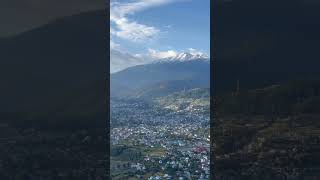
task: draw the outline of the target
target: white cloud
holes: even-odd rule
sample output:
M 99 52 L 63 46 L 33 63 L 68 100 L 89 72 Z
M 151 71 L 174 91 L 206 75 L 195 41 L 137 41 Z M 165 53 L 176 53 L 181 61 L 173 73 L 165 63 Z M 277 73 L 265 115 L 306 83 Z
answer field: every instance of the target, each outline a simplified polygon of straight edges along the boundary
M 117 25 L 118 31 L 113 32 L 113 34 L 121 38 L 129 40 L 136 42 L 141 42 L 146 40 L 151 39 L 157 34 L 161 31 L 155 28 L 155 27 L 143 25 L 144 24 L 140 24 L 134 21 L 131 22 L 127 20 L 129 19 L 123 18 L 119 19 L 118 18 L 115 22 Z
M 116 31 L 111 27 L 110 28 L 110 35 L 115 35 Z
M 110 73 L 114 73 L 125 69 L 129 67 L 144 64 L 149 63 L 148 59 L 144 57 L 144 56 L 140 54 L 136 54 L 134 55 L 129 53 L 123 52 L 120 51 L 115 49 L 111 49 L 110 52 Z
M 126 68 L 138 65 L 146 64 L 151 63 L 156 60 L 169 57 L 173 57 L 177 55 L 177 52 L 173 51 L 174 50 L 164 51 L 158 51 L 153 49 L 149 49 L 147 53 L 139 54 L 133 54 L 121 51 L 119 48 L 117 49 L 111 47 L 110 54 L 110 72 L 113 73 L 126 69 Z
M 193 48 L 188 48 L 188 52 L 193 55 L 198 55 L 206 57 L 210 58 L 209 57 L 209 55 L 199 50 L 197 50 Z
M 129 14 L 133 14 L 139 11 L 145 10 L 145 9 L 149 8 L 163 5 L 177 1 L 178 0 L 134 0 L 136 1 L 126 3 L 112 2 L 111 3 L 111 8 L 112 14 L 116 14 L 121 17 L 123 17 Z
M 148 8 L 154 7 L 167 4 L 177 0 L 137 0 L 133 2 L 122 3 L 118 2 L 111 2 L 110 21 L 114 23 L 116 29 L 110 29 L 111 34 L 119 37 L 125 39 L 135 42 L 142 42 L 151 39 L 159 33 L 160 31 L 158 28 L 139 23 L 133 20 L 129 20 L 128 16 L 140 11 L 144 10 Z
M 152 49 L 148 49 L 148 56 L 153 59 L 160 59 L 172 57 L 178 56 L 176 55 L 179 53 L 173 50 L 163 51 L 159 51 Z
M 187 50 L 183 51 L 167 50 L 169 51 L 160 51 L 152 49 L 148 49 L 148 53 L 147 56 L 152 59 L 156 60 L 166 58 L 177 57 L 179 54 L 184 53 L 188 53 L 194 56 L 204 57 L 209 58 L 209 55 L 200 50 L 197 50 L 193 48 L 188 48 Z
M 110 49 L 117 49 L 121 46 L 120 45 L 116 43 L 112 40 L 110 40 Z

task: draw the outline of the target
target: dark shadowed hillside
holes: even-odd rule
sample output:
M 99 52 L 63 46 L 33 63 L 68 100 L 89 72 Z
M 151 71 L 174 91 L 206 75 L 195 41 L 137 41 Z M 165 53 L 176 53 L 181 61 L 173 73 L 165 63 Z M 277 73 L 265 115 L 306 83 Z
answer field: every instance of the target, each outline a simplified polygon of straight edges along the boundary
M 264 116 L 272 118 L 273 117 L 282 117 L 291 116 L 299 114 L 318 114 L 319 112 L 320 103 L 319 99 L 320 95 L 320 81 L 302 80 L 297 81 L 291 81 L 288 83 L 284 83 L 280 85 L 274 85 L 259 89 L 245 91 L 241 91 L 237 93 L 234 92 L 217 98 L 216 113 L 231 116 L 243 115 L 246 116 Z
M 63 18 L 57 20 L 39 28 L 26 32 L 14 37 L 0 40 L 0 78 L 2 86 L 0 93 L 1 95 L 0 110 L 2 114 L 11 113 L 15 115 L 21 114 L 23 120 L 50 120 L 55 121 L 77 119 L 94 119 L 102 115 L 103 109 L 102 109 L 105 98 L 106 80 L 108 67 L 107 56 L 107 45 L 106 36 L 105 14 L 102 10 L 97 12 L 90 12 Z
M 238 79 L 240 80 L 240 86 L 245 89 L 252 88 L 259 88 L 277 83 L 285 82 L 292 79 L 309 78 L 319 78 L 320 74 L 318 68 L 320 64 L 318 60 L 319 55 L 317 49 L 320 38 L 319 32 L 320 28 L 319 18 L 320 14 L 316 9 L 319 9 L 320 3 L 313 1 L 294 0 L 274 1 L 235 0 L 222 3 L 217 3 L 214 14 L 215 25 L 213 27 L 216 35 L 215 48 L 216 55 L 215 70 L 215 89 L 217 93 L 233 90 Z
M 107 20 L 105 12 L 90 12 L 59 19 L 46 25 L 11 38 L 0 40 L 0 80 L 1 84 L 0 95 L 1 99 L 0 104 L 0 140 L 0 179 L 40 180 L 45 178 L 58 179 L 107 179 L 106 164 L 108 151 L 105 133 L 108 119 L 105 113 L 107 109 L 106 98 L 107 98 L 108 50 L 107 30 L 105 26 Z
M 285 179 L 290 176 L 293 179 L 303 179 L 307 177 L 319 177 L 319 129 L 320 85 L 319 81 L 300 80 L 253 90 L 243 91 L 231 93 L 225 96 L 217 97 L 216 101 L 214 134 L 215 140 L 215 166 L 218 179 L 224 179 L 221 177 L 232 177 L 239 180 L 252 178 L 265 179 Z M 239 178 L 235 178 L 236 173 Z
M 319 30 L 320 2 L 311 0 L 270 0 L 266 1 L 244 0 L 223 0 L 215 2 L 214 17 L 215 52 L 216 57 L 214 65 L 214 89 L 215 93 L 214 126 L 212 131 L 214 139 L 214 148 L 215 175 L 217 180 L 228 179 L 240 180 L 255 179 L 265 180 L 302 179 L 316 179 L 320 177 L 319 170 L 319 79 L 320 79 L 318 46 L 320 39 Z

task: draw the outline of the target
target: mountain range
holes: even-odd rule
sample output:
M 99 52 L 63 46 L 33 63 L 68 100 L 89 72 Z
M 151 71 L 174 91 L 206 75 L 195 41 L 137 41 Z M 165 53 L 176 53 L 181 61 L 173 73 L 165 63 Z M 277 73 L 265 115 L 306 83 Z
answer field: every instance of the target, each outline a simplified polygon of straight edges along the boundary
M 201 54 L 181 53 L 177 55 L 178 56 L 156 60 L 152 63 L 130 67 L 121 71 L 111 74 L 110 85 L 111 93 L 111 97 L 127 97 L 150 98 L 162 96 L 185 89 L 189 89 L 201 87 L 205 88 L 210 86 L 210 62 L 209 57 Z

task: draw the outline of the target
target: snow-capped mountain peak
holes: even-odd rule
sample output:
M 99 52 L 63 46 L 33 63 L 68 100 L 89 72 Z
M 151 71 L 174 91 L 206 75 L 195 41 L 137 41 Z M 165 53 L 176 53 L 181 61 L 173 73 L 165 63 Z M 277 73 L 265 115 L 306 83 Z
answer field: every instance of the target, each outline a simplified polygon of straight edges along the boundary
M 204 60 L 208 60 L 209 58 L 209 56 L 207 54 L 198 52 L 194 53 L 188 52 L 181 52 L 183 53 L 179 53 L 174 56 L 162 59 L 159 61 L 157 62 L 162 62 L 179 61 L 181 62 L 186 61 L 195 60 L 199 59 Z

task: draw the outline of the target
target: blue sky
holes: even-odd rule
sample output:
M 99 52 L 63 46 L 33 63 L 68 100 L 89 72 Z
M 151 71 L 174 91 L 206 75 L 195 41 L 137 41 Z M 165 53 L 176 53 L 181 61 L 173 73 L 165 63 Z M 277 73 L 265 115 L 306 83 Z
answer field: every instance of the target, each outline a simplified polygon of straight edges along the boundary
M 210 54 L 210 0 L 111 0 L 110 22 L 111 34 L 111 73 L 127 67 L 139 64 L 148 63 L 156 59 L 174 56 L 179 53 L 189 51 Z

